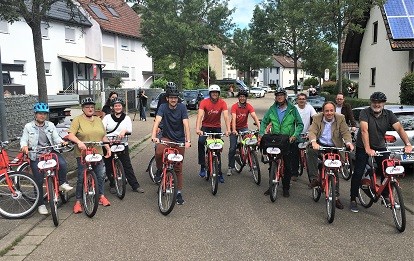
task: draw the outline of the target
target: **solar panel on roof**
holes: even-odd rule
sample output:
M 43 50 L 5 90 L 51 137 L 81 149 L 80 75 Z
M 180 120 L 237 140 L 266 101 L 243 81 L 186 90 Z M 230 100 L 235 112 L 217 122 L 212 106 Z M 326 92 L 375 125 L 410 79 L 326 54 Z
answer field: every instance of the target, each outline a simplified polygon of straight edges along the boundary
M 414 0 L 388 0 L 384 5 L 385 12 L 388 20 L 392 35 L 393 39 L 414 39 Z

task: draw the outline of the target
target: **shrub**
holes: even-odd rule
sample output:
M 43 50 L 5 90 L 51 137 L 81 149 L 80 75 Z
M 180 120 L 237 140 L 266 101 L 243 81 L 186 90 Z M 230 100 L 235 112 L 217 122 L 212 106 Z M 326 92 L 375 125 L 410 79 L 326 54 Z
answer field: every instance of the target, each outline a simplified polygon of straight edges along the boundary
M 122 78 L 118 76 L 119 77 L 116 77 L 108 79 L 108 87 L 110 88 L 117 89 L 122 87 L 122 85 L 124 82 Z
M 328 92 L 328 93 L 336 95 L 337 93 L 336 83 L 332 81 L 326 81 L 328 82 L 324 82 L 321 87 L 322 87 L 322 91 L 324 92 Z
M 403 104 L 410 105 L 414 105 L 414 98 L 413 100 L 414 94 L 414 72 L 407 74 L 406 75 L 402 80 L 400 86 L 400 96 L 399 94 L 400 99 L 400 103 Z
M 164 89 L 166 85 L 167 81 L 168 80 L 162 79 L 157 79 L 151 84 L 150 88 L 157 88 Z
M 352 108 L 367 106 L 371 105 L 370 104 L 370 100 L 368 99 L 362 99 L 346 97 L 345 100 L 345 102 L 349 104 L 351 107 Z M 326 101 L 331 101 L 335 102 L 336 95 L 328 94 L 324 92 L 320 94 L 326 98 Z
M 315 86 L 314 87 L 318 85 L 319 85 L 319 80 L 315 77 L 311 77 L 313 78 L 309 78 L 305 80 L 303 84 L 305 88 L 306 87 L 309 87 L 311 85 Z

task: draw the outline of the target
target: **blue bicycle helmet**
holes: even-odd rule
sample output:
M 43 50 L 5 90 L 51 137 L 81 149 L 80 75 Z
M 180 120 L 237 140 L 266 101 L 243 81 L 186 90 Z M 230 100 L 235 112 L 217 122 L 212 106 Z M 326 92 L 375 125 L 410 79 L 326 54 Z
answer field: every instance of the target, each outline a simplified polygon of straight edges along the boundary
M 40 102 L 39 102 L 35 104 L 33 110 L 34 108 L 34 112 L 36 113 L 40 112 L 45 113 L 49 113 L 49 108 L 48 104 Z

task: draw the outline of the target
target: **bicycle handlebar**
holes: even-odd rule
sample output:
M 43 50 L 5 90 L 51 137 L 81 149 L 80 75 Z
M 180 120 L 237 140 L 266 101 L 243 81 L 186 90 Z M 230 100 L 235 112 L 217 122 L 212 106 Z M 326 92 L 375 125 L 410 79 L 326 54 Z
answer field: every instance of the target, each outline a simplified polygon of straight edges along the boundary
M 204 132 L 202 136 L 225 136 L 225 134 L 220 132 L 221 133 L 208 132 Z
M 328 147 L 320 146 L 319 149 L 319 151 L 329 151 L 331 150 L 344 151 L 347 149 L 343 147 Z
M 178 145 L 180 147 L 184 147 L 185 145 L 185 143 L 180 143 L 168 141 L 162 140 L 160 140 L 159 144 L 170 145 Z
M 66 147 L 67 147 L 67 145 L 57 144 L 53 145 L 43 146 L 38 146 L 29 148 L 29 151 L 32 152 L 42 152 L 42 150 L 57 150 L 62 149 Z
M 246 131 L 242 131 L 238 132 L 238 135 L 241 136 L 247 134 L 256 134 L 260 131 L 258 130 L 248 130 Z

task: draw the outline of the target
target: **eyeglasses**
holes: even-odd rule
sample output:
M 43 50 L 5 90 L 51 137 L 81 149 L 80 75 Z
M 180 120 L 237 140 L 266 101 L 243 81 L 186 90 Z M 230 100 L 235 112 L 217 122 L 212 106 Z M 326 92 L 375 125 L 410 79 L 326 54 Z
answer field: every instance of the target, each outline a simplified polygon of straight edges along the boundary
M 342 98 L 336 98 L 336 100 L 345 100 Z
M 297 98 L 297 100 L 307 100 L 304 98 Z

